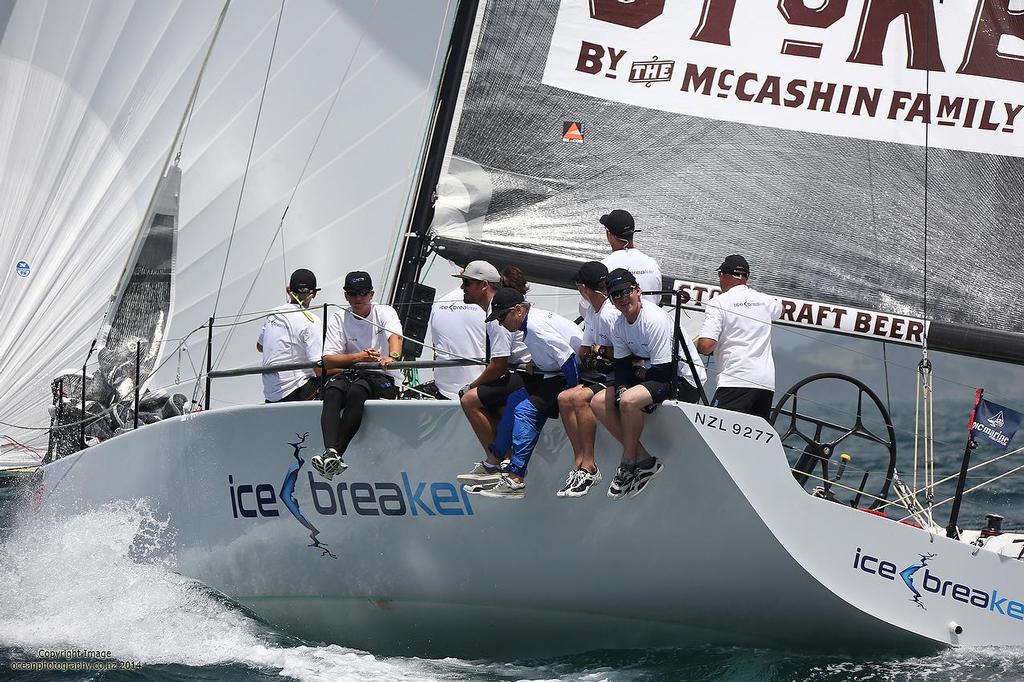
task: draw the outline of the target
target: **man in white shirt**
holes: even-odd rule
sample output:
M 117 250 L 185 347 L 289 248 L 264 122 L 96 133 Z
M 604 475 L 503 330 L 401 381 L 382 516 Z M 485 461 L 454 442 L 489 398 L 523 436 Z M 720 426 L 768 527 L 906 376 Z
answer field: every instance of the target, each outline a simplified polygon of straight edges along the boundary
M 529 461 L 546 419 L 558 415 L 558 395 L 565 389 L 576 385 L 580 379 L 576 351 L 582 343 L 582 333 L 578 326 L 557 314 L 532 307 L 517 289 L 503 288 L 494 295 L 488 321 L 496 320 L 509 332 L 521 332 L 525 343 L 530 352 L 534 369 L 524 385 L 509 396 L 486 462 L 492 467 L 497 467 L 504 453 L 511 449 L 511 457 L 506 471 L 495 486 L 482 490 L 480 494 L 489 497 L 508 499 L 522 499 L 525 495 L 525 478 Z
M 612 331 L 621 314 L 607 298 L 605 291 L 608 270 L 601 262 L 594 261 L 582 264 L 574 280 L 585 303 L 583 339 L 578 351 L 581 365 L 581 384 L 564 390 L 558 397 L 560 417 L 573 450 L 574 464 L 560 490 L 555 494 L 559 497 L 580 497 L 588 493 L 591 487 L 602 478 L 595 460 L 596 419 L 590 405 L 595 395 L 613 384 L 612 365 L 613 344 Z
M 772 408 L 775 384 L 775 370 L 771 344 L 772 321 L 781 317 L 782 308 L 779 300 L 749 288 L 747 284 L 750 272 L 749 265 L 743 255 L 729 255 L 718 270 L 722 293 L 705 304 L 705 317 L 697 344 L 699 352 L 706 355 L 714 354 L 719 371 L 717 388 L 711 403 L 712 406 L 760 416 L 767 420 Z
M 614 364 L 615 386 L 603 391 L 590 402 L 596 417 L 623 446 L 622 460 L 608 490 L 608 496 L 614 499 L 639 495 L 663 468 L 662 463 L 645 451 L 640 444 L 645 412 L 670 397 L 674 372 L 678 373 L 679 401 L 696 402 L 700 395 L 699 387 L 706 379 L 706 371 L 700 361 L 694 364 L 698 376 L 694 378 L 681 348 L 678 370 L 672 363 L 673 347 L 678 344 L 674 318 L 666 311 L 640 298 L 640 289 L 634 276 L 626 269 L 615 269 L 607 277 L 607 291 L 610 299 L 621 314 L 613 329 Z M 683 337 L 692 358 L 697 359 L 697 351 L 690 338 Z
M 323 454 L 311 458 L 311 465 L 328 480 L 348 467 L 341 457 L 361 425 L 365 402 L 370 399 L 395 399 L 402 376 L 400 372 L 386 368 L 401 356 L 403 333 L 397 312 L 390 306 L 372 303 L 373 285 L 369 273 L 354 270 L 346 275 L 344 286 L 345 297 L 350 307 L 333 313 L 329 319 L 323 359 L 323 371 L 332 377 L 324 384 L 321 426 L 325 449 Z M 379 370 L 348 370 L 354 363 L 377 363 Z
M 256 345 L 257 351 L 261 353 L 263 367 L 289 363 L 318 362 L 322 354 L 322 328 L 320 320 L 307 309 L 318 291 L 314 273 L 307 269 L 298 269 L 292 273 L 286 292 L 289 302 L 277 308 L 267 317 L 261 330 Z M 270 373 L 262 375 L 265 403 L 273 403 L 309 400 L 316 396 L 320 370 L 311 368 Z
M 495 440 L 498 419 L 510 394 L 524 386 L 523 374 L 518 370 L 529 362 L 530 356 L 520 333 L 513 334 L 493 319 L 486 323 L 487 365 L 479 375 L 459 392 L 462 408 L 484 451 L 484 459 L 474 465 L 471 471 L 457 477 L 461 483 L 476 486 L 497 484 L 501 476 L 500 465 L 490 463 L 491 447 Z M 490 314 L 492 301 L 499 287 L 501 277 L 496 268 L 486 261 L 472 261 L 457 278 L 461 279 L 465 302 L 477 305 L 486 314 Z
M 462 286 L 443 296 L 432 305 L 431 323 L 432 344 L 435 348 L 435 358 L 440 360 L 473 358 L 482 360 L 485 356 L 485 310 L 478 305 L 465 302 Z M 452 400 L 459 399 L 459 391 L 479 377 L 484 368 L 483 364 L 457 367 L 435 368 L 434 373 L 434 383 L 438 393 L 445 398 Z
M 609 271 L 620 268 L 630 271 L 637 281 L 642 291 L 660 291 L 663 287 L 661 270 L 656 261 L 635 247 L 633 238 L 635 233 L 641 231 L 635 228 L 634 218 L 627 210 L 615 209 L 600 218 L 600 223 L 605 226 L 607 240 L 613 252 L 601 261 Z M 660 305 L 661 295 L 643 295 L 643 299 L 649 301 L 655 305 Z

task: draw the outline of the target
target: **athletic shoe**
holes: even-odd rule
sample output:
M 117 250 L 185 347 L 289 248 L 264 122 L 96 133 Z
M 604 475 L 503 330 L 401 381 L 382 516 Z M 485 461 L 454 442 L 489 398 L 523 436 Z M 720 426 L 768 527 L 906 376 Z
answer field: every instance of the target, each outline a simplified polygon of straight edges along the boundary
M 582 470 L 574 468 L 570 470 L 561 488 L 556 493 L 556 497 L 565 497 L 567 492 L 574 486 Z
M 502 467 L 489 465 L 484 461 L 475 463 L 471 471 L 457 476 L 457 480 L 461 483 L 467 484 L 471 486 L 484 485 L 490 487 L 497 485 L 501 478 L 502 474 Z
M 614 499 L 620 499 L 626 496 L 633 488 L 636 482 L 636 476 L 633 469 L 620 465 L 617 469 L 612 481 L 607 492 L 608 497 Z
M 661 462 L 655 458 L 651 458 L 653 463 L 646 467 L 636 467 L 635 472 L 635 483 L 629 497 L 634 497 L 642 493 L 650 482 L 652 478 L 662 471 L 664 467 Z
M 480 495 L 488 497 L 506 499 L 523 499 L 525 496 L 525 482 L 517 483 L 508 476 L 502 476 L 500 482 L 494 487 L 481 491 Z
M 323 477 L 328 480 L 332 480 L 333 476 L 344 472 L 349 466 L 338 455 L 337 451 L 332 448 L 328 448 L 322 455 L 314 456 L 310 461 L 312 467 Z
M 601 480 L 602 477 L 599 469 L 595 468 L 595 472 L 592 473 L 582 467 L 581 469 L 577 470 L 577 474 L 572 486 L 565 492 L 564 497 L 576 498 L 581 497 L 587 494 L 592 486 Z

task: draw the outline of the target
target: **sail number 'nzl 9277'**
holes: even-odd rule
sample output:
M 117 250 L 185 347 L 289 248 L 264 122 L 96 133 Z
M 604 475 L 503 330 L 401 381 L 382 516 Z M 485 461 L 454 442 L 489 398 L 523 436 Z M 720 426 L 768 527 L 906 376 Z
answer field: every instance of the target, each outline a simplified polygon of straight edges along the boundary
M 769 444 L 777 433 L 773 431 L 760 429 L 728 421 L 718 416 L 697 412 L 694 416 L 694 423 L 708 429 L 729 433 L 735 436 Z

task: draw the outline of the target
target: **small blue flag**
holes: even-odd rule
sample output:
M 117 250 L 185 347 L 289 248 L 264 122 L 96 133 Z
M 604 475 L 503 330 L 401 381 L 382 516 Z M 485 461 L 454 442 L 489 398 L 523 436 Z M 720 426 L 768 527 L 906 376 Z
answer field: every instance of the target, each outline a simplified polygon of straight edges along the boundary
M 984 399 L 980 399 L 976 408 L 971 432 L 977 437 L 985 438 L 1005 449 L 1014 436 L 1022 421 L 1022 414 Z

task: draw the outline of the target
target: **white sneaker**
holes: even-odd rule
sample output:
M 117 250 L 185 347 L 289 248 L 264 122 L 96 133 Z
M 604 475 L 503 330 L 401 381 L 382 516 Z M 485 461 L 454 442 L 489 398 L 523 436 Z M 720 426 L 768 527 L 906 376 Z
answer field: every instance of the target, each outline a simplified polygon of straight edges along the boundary
M 322 455 L 314 456 L 310 461 L 312 467 L 323 477 L 330 481 L 334 476 L 342 473 L 348 468 L 348 464 L 343 461 L 339 456 L 336 450 L 332 448 L 328 448 Z
M 517 483 L 507 476 L 502 476 L 500 482 L 495 486 L 489 489 L 481 491 L 480 495 L 488 497 L 506 499 L 523 499 L 525 496 L 525 482 Z
M 576 481 L 582 470 L 573 468 L 569 471 L 561 488 L 556 493 L 556 497 L 565 497 L 568 490 L 570 490 L 576 483 Z
M 502 474 L 502 470 L 500 466 L 493 466 L 483 461 L 475 463 L 473 468 L 469 472 L 457 475 L 457 480 L 461 483 L 471 486 L 483 486 L 492 487 L 500 481 Z
M 661 472 L 664 468 L 661 462 L 655 458 L 652 458 L 653 462 L 647 467 L 636 467 L 634 471 L 635 481 L 634 485 L 630 493 L 630 497 L 634 497 L 643 492 L 650 482 L 652 478 Z
M 565 491 L 564 497 L 577 498 L 586 495 L 595 484 L 600 481 L 602 477 L 599 469 L 595 467 L 595 472 L 592 473 L 587 470 L 582 468 L 577 470 L 577 474 L 572 486 Z

